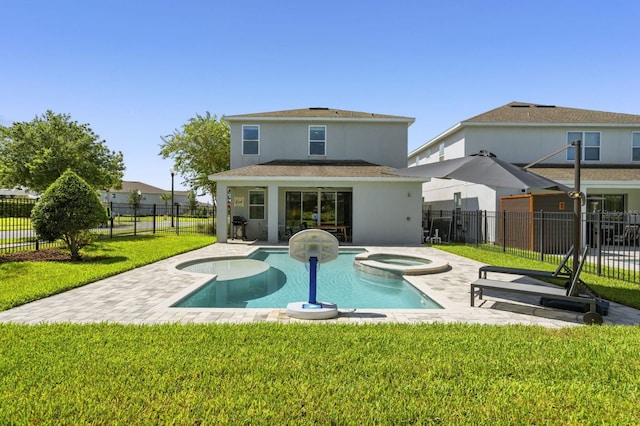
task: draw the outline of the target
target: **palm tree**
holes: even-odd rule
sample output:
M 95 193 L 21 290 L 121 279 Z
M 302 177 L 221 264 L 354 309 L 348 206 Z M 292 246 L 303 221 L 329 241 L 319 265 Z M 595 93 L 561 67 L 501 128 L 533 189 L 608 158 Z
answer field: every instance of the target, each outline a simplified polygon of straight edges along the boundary
M 166 218 L 167 214 L 168 208 L 168 203 L 171 199 L 171 194 L 167 193 L 164 193 L 160 195 L 160 197 L 165 203 L 165 208 L 164 215 Z

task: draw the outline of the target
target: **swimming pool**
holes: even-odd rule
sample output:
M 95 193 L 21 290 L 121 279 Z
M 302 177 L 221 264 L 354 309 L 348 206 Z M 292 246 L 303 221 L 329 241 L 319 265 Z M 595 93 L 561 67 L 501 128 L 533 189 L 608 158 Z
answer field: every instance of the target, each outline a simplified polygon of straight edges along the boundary
M 284 308 L 291 302 L 307 300 L 309 295 L 309 275 L 308 266 L 291 258 L 286 250 L 260 249 L 251 255 L 249 259 L 264 262 L 270 266 L 267 270 L 242 278 L 210 281 L 173 305 L 175 307 L 259 308 Z M 362 251 L 346 251 L 339 254 L 337 259 L 329 263 L 320 265 L 317 274 L 317 300 L 335 303 L 341 309 L 441 309 L 441 306 L 419 291 L 409 283 L 401 278 L 384 277 L 365 273 L 354 268 L 354 257 Z M 191 262 L 187 265 L 178 265 L 180 269 L 196 272 L 193 268 L 202 268 L 204 264 L 216 261 L 209 259 L 201 262 Z

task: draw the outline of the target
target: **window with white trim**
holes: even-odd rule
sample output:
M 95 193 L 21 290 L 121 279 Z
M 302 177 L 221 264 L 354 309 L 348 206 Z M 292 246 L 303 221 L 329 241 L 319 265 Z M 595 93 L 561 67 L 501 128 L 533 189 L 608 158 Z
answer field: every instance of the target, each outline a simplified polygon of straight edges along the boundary
M 259 125 L 242 125 L 242 155 L 259 155 L 259 143 L 260 129 Z
M 439 146 L 439 150 L 438 154 L 439 156 L 439 161 L 444 161 L 445 157 L 445 144 L 443 143 L 442 142 Z
M 640 132 L 632 132 L 632 161 L 640 161 Z
M 581 159 L 585 161 L 600 161 L 600 132 L 567 132 L 567 145 L 579 140 L 581 141 L 582 152 Z M 575 161 L 575 147 L 567 148 L 566 155 L 566 159 L 570 161 Z
M 265 192 L 261 190 L 259 191 L 249 191 L 249 219 L 265 219 Z
M 326 155 L 326 125 L 309 125 L 309 155 L 318 155 L 322 156 Z

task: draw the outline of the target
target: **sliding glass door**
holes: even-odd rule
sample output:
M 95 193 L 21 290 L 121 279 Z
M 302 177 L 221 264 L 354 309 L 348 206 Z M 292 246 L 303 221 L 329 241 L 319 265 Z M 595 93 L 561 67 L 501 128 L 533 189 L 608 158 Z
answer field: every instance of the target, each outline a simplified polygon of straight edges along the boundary
M 298 228 L 303 222 L 308 227 L 323 225 L 327 226 L 332 225 L 351 226 L 352 192 L 329 190 L 286 191 L 286 207 L 285 216 L 286 226 Z

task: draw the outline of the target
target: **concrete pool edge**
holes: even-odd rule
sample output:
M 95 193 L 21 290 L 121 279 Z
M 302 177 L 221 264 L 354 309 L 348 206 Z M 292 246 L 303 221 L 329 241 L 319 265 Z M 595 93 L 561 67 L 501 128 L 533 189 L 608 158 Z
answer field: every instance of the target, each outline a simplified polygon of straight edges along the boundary
M 448 271 L 451 268 L 448 262 L 438 258 L 429 257 L 418 255 L 408 255 L 388 252 L 372 251 L 366 251 L 355 256 L 354 263 L 356 267 L 364 272 L 384 275 L 388 273 L 396 275 L 423 275 L 434 274 Z M 368 259 L 372 256 L 379 256 L 384 255 L 391 257 L 410 259 L 415 259 L 423 262 L 416 265 L 399 265 Z
M 286 249 L 285 245 L 236 243 L 218 243 L 184 253 L 76 288 L 0 312 L 0 323 L 9 323 L 34 325 L 60 323 L 88 324 L 101 323 L 132 325 L 154 325 L 165 324 L 198 325 L 205 324 L 238 325 L 254 323 L 277 324 L 313 324 L 313 321 L 288 318 L 284 309 L 250 308 L 168 308 L 166 302 L 182 291 L 198 285 L 210 278 L 204 274 L 180 272 L 172 266 L 191 259 L 205 257 L 246 256 L 260 247 Z M 337 318 L 315 322 L 328 325 L 347 324 L 355 326 L 387 323 L 408 324 L 452 323 L 496 325 L 535 325 L 548 328 L 585 327 L 576 313 L 540 307 L 535 300 L 516 297 L 502 298 L 488 295 L 482 307 L 469 307 L 469 283 L 477 279 L 478 269 L 483 263 L 448 253 L 434 247 L 421 245 L 399 246 L 348 246 L 344 248 L 360 248 L 371 251 L 390 251 L 396 253 L 417 253 L 428 256 L 438 256 L 449 261 L 453 269 L 445 274 L 406 276 L 406 280 L 425 293 L 444 308 L 435 310 L 395 309 L 359 309 L 355 311 L 341 308 Z M 640 311 L 618 304 L 612 304 L 613 308 L 605 320 L 605 324 L 640 325 Z

